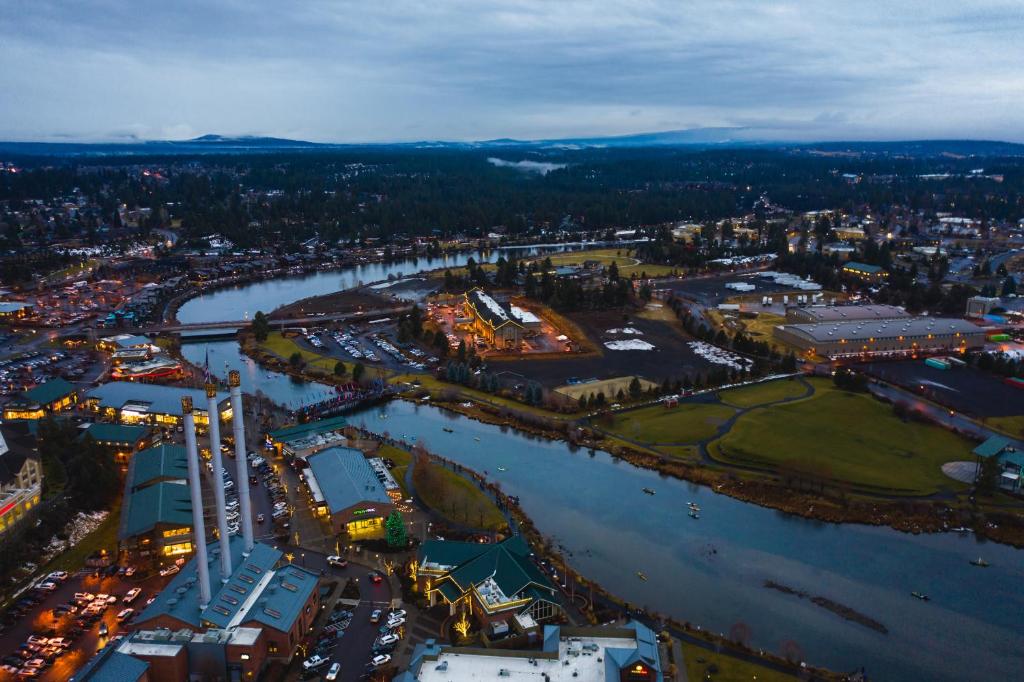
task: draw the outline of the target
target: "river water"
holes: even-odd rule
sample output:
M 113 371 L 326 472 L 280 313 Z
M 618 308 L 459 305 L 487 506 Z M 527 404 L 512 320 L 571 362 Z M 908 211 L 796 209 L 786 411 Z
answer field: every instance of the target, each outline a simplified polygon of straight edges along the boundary
M 795 642 L 810 663 L 842 671 L 865 666 L 874 680 L 1021 680 L 1024 652 L 1024 553 L 1009 547 L 977 541 L 972 535 L 948 534 L 915 536 L 877 527 L 809 521 L 712 493 L 709 489 L 644 471 L 599 452 L 593 454 L 501 427 L 479 423 L 432 407 L 395 402 L 350 415 L 353 423 L 398 437 L 415 438 L 433 451 L 489 475 L 509 493 L 520 497 L 522 506 L 542 532 L 559 541 L 574 567 L 626 600 L 723 633 L 740 621 L 749 627 L 754 646 L 778 652 Z M 211 294 L 186 314 L 182 321 L 237 319 L 240 304 L 269 309 L 306 296 L 333 291 L 346 282 L 387 278 L 389 270 L 412 274 L 411 267 L 375 266 L 371 273 L 319 273 L 290 282 L 265 282 Z M 222 376 L 228 368 L 240 369 L 245 390 L 258 391 L 283 404 L 295 406 L 313 401 L 327 389 L 262 369 L 240 354 L 234 341 L 187 344 L 182 349 L 190 361 L 202 363 L 209 349 L 211 369 Z M 849 606 L 887 626 L 885 635 L 844 619 L 806 600 L 763 587 L 766 579 Z M 699 521 L 688 518 L 685 504 L 692 499 L 703 508 Z M 975 569 L 967 562 L 982 555 L 992 566 Z M 911 590 L 931 595 L 928 603 L 911 597 Z M 658 492 L 654 497 L 641 492 L 645 486 Z M 647 582 L 637 579 L 637 570 L 647 575 Z

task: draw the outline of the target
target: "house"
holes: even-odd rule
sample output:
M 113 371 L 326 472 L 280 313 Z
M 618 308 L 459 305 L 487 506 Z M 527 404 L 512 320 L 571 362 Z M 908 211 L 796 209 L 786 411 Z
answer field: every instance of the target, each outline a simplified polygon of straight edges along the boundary
M 36 386 L 18 395 L 3 408 L 3 420 L 8 421 L 26 419 L 41 419 L 50 414 L 71 408 L 78 402 L 79 397 L 78 388 L 61 378 L 57 378 Z
M 464 607 L 482 627 L 508 621 L 522 614 L 537 622 L 549 620 L 561 612 L 556 590 L 533 562 L 530 549 L 521 537 L 515 536 L 495 544 L 433 540 L 424 542 L 418 550 L 416 576 L 418 588 L 427 595 L 430 606 L 445 602 L 453 615 Z
M 998 478 L 997 484 L 1001 489 L 1015 493 L 1021 492 L 1022 488 L 1021 478 L 1024 474 L 1024 452 L 1017 448 L 1010 439 L 1000 436 L 991 436 L 971 452 L 978 458 L 978 475 L 982 471 L 981 460 L 995 459 L 997 464 Z
M 43 476 L 40 460 L 26 429 L 14 428 L 6 425 L 0 428 L 0 537 L 17 526 L 40 501 Z

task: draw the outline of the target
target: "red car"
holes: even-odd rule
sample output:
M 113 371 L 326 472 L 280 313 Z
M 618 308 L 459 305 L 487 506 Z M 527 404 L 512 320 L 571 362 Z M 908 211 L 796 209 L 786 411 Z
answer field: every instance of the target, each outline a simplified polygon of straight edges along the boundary
M 382 583 L 382 576 L 377 572 L 372 572 L 369 574 L 369 578 L 372 583 L 376 585 Z

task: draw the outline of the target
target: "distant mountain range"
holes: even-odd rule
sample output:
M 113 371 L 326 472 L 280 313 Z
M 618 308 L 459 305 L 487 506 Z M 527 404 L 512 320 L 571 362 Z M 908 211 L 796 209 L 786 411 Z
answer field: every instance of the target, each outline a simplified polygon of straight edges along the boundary
M 0 153 L 30 156 L 141 156 L 303 152 L 364 149 L 368 148 L 482 150 L 517 149 L 536 152 L 553 152 L 590 149 L 615 149 L 652 147 L 723 148 L 758 148 L 781 149 L 796 153 L 815 153 L 825 155 L 890 155 L 924 157 L 935 156 L 1024 156 L 1024 144 L 981 140 L 936 140 L 865 142 L 860 141 L 803 143 L 772 141 L 754 138 L 755 132 L 743 127 L 713 127 L 645 133 L 617 136 L 568 138 L 537 140 L 495 139 L 475 142 L 429 141 L 394 143 L 321 143 L 272 137 L 205 135 L 187 140 L 135 141 L 116 143 L 28 142 L 0 142 Z

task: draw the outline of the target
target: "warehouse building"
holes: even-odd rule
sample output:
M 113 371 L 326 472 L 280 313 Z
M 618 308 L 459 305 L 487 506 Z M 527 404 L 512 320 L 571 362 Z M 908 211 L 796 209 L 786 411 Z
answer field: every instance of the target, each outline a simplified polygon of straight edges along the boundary
M 890 305 L 872 304 L 866 305 L 821 306 L 791 307 L 786 309 L 786 319 L 788 323 L 797 324 L 813 324 L 831 322 L 862 320 L 880 320 L 903 319 L 911 316 L 902 307 Z
M 266 436 L 265 447 L 274 449 L 279 456 L 303 458 L 328 448 L 344 444 L 346 440 L 343 431 L 348 425 L 347 420 L 340 416 L 305 423 L 271 431 Z
M 23 392 L 10 401 L 3 409 L 3 419 L 7 421 L 26 419 L 34 420 L 43 418 L 54 413 L 71 408 L 78 402 L 79 394 L 77 388 L 62 378 L 56 378 Z
M 193 552 L 192 514 L 185 447 L 175 445 L 163 444 L 139 452 L 130 461 L 127 474 L 118 535 L 120 553 L 129 560 L 162 563 Z
M 492 346 L 504 348 L 514 348 L 518 346 L 523 337 L 525 327 L 513 313 L 511 309 L 499 303 L 481 289 L 477 288 L 466 292 L 464 304 L 467 314 L 472 320 L 471 327 Z
M 397 677 L 393 682 L 449 682 L 453 680 L 477 680 L 524 679 L 554 682 L 662 682 L 666 679 L 662 666 L 660 647 L 654 631 L 638 622 L 634 621 L 620 627 L 606 626 L 590 627 L 544 626 L 540 649 L 519 649 L 468 647 L 454 647 L 438 644 L 431 639 L 415 648 L 408 670 Z
M 320 516 L 329 517 L 333 531 L 338 534 L 345 533 L 351 539 L 382 538 L 385 533 L 385 520 L 394 508 L 394 503 L 400 499 L 400 489 L 390 494 L 377 472 L 361 451 L 352 448 L 336 446 L 310 456 L 306 460 L 308 467 L 304 472 L 313 507 Z
M 960 353 L 983 346 L 985 342 L 985 331 L 964 319 L 918 317 L 891 320 L 863 320 L 776 326 L 773 333 L 774 338 L 799 349 L 809 356 L 819 356 L 832 359 L 902 357 L 941 353 L 945 354 Z
M 416 578 L 418 589 L 427 595 L 431 606 L 441 603 L 447 604 L 453 616 L 464 606 L 480 626 L 494 628 L 495 624 L 508 624 L 517 618 L 519 623 L 546 621 L 562 613 L 555 589 L 532 561 L 530 548 L 520 536 L 513 536 L 497 544 L 436 540 L 423 542 L 418 550 Z
M 182 396 L 191 397 L 195 407 L 194 412 L 196 424 L 201 426 L 209 423 L 207 412 L 201 406 L 208 405 L 205 390 L 121 381 L 112 381 L 89 391 L 83 402 L 86 408 L 109 421 L 125 424 L 137 424 L 173 427 L 183 423 Z M 228 422 L 231 418 L 232 412 L 228 394 L 224 392 L 218 392 L 217 396 L 221 419 Z

